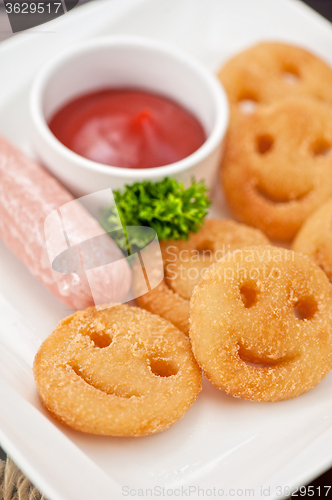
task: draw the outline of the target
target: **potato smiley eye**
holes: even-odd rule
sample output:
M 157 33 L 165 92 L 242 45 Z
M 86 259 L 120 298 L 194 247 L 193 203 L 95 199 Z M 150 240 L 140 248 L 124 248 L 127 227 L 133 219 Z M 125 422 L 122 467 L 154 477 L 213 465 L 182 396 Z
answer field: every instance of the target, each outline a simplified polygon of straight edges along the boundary
M 295 317 L 300 320 L 310 320 L 314 317 L 318 310 L 318 308 L 317 303 L 315 299 L 311 297 L 305 297 L 305 298 L 298 300 L 295 304 L 293 310 Z
M 331 143 L 325 139 L 323 138 L 319 138 L 312 144 L 311 149 L 313 156 L 318 156 L 318 157 L 322 156 L 326 156 L 330 152 L 331 148 Z
M 282 78 L 286 84 L 291 85 L 295 85 L 299 83 L 301 76 L 301 74 L 299 70 L 295 65 L 285 64 L 282 71 Z
M 204 252 L 213 252 L 215 249 L 215 243 L 212 241 L 208 239 L 204 240 L 203 238 L 202 241 L 199 241 L 196 246 L 196 250 L 200 253 L 204 254 Z
M 97 347 L 102 349 L 108 347 L 112 342 L 112 338 L 110 334 L 104 331 L 100 332 L 96 331 L 96 332 L 89 333 L 89 338 L 93 341 L 94 345 L 94 347 Z
M 170 377 L 176 375 L 178 372 L 178 368 L 175 364 L 175 363 L 169 360 L 160 358 L 151 358 L 149 361 L 149 365 L 152 373 L 156 376 L 163 377 Z
M 270 151 L 273 147 L 274 143 L 274 139 L 271 135 L 266 134 L 257 136 L 256 141 L 256 146 L 257 150 L 260 155 L 264 155 Z
M 253 284 L 245 284 L 240 287 L 240 291 L 241 299 L 243 303 L 245 308 L 250 308 L 256 304 L 257 300 L 257 290 Z
M 255 112 L 256 109 L 258 105 L 259 101 L 258 97 L 253 93 L 249 91 L 242 91 L 238 97 L 237 102 L 238 100 L 238 105 L 240 112 L 244 115 L 249 115 Z

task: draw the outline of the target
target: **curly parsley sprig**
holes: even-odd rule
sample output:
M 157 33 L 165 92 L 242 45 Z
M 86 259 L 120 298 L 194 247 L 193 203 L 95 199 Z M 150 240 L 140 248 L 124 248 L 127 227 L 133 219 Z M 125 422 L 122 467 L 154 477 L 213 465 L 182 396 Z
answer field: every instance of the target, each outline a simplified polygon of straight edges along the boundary
M 165 178 L 161 181 L 154 183 L 147 181 L 137 182 L 131 185 L 126 185 L 124 191 L 117 190 L 113 192 L 116 206 L 112 206 L 104 210 L 100 221 L 102 226 L 113 238 L 122 250 L 128 251 L 128 240 L 125 229 L 126 226 L 149 226 L 155 230 L 159 239 L 184 239 L 188 239 L 189 233 L 198 231 L 202 224 L 211 203 L 207 194 L 207 189 L 203 181 L 199 182 L 192 181 L 191 185 L 186 189 L 183 184 L 169 178 Z M 136 236 L 131 243 L 138 249 L 143 248 L 149 243 L 143 233 L 138 230 Z

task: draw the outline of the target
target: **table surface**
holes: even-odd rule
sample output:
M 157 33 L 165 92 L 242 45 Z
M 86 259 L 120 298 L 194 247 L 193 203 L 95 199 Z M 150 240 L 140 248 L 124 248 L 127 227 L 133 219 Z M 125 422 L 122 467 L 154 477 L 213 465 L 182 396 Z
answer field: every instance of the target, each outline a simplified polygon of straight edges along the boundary
M 332 22 L 332 0 L 301 0 L 307 4 Z M 300 497 L 303 498 L 310 498 L 311 500 L 321 498 L 319 495 L 318 497 L 317 488 L 320 486 L 323 492 L 324 491 L 323 486 L 332 486 L 332 467 L 328 471 L 313 481 L 310 482 L 310 485 L 314 486 L 315 495 L 311 496 L 307 495 Z M 3 0 L 0 0 L 0 42 L 4 40 L 13 35 L 11 29 L 10 23 L 4 10 Z M 0 448 L 0 459 L 5 460 L 6 456 L 5 451 Z M 80 4 L 81 3 L 88 0 L 80 0 Z M 322 498 L 325 495 L 322 493 Z M 330 497 L 332 499 L 332 493 Z

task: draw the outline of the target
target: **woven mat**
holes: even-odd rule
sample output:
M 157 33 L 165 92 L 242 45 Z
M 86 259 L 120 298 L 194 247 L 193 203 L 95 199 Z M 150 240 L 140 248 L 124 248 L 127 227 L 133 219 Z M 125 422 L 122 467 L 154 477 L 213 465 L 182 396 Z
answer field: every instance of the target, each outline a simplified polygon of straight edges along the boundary
M 39 493 L 39 492 L 23 474 L 12 461 L 9 457 L 5 462 L 0 460 L 0 500 L 46 500 L 44 496 Z

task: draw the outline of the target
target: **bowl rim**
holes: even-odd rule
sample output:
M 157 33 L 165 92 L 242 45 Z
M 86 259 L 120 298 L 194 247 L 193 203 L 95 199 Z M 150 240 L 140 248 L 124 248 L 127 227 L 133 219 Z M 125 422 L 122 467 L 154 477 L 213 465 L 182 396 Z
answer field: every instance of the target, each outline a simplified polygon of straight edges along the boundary
M 54 57 L 40 69 L 34 78 L 30 92 L 29 105 L 31 116 L 35 126 L 44 142 L 50 147 L 66 158 L 66 160 L 87 171 L 100 173 L 109 176 L 127 178 L 131 180 L 138 180 L 156 177 L 165 177 L 182 172 L 201 162 L 213 152 L 221 142 L 226 132 L 229 119 L 229 109 L 228 100 L 224 89 L 215 75 L 191 55 L 170 44 L 140 36 L 126 35 L 114 35 L 100 37 L 78 43 L 66 49 Z M 179 161 L 159 167 L 134 169 L 107 165 L 86 158 L 72 151 L 59 141 L 51 131 L 44 116 L 42 103 L 45 90 L 50 79 L 59 68 L 65 63 L 79 55 L 101 48 L 112 48 L 117 46 L 143 49 L 153 52 L 160 52 L 171 57 L 190 68 L 201 78 L 210 93 L 215 104 L 215 120 L 211 131 L 202 145 L 193 153 Z

